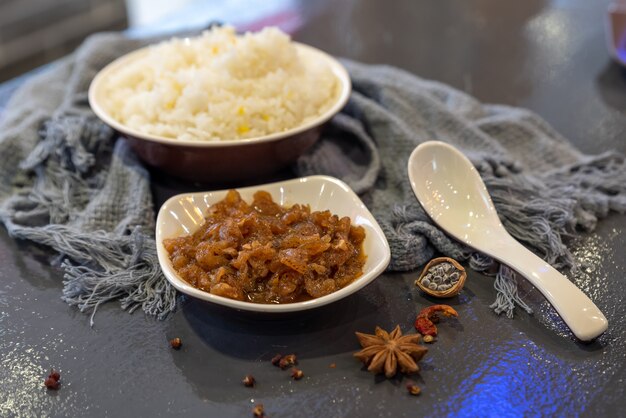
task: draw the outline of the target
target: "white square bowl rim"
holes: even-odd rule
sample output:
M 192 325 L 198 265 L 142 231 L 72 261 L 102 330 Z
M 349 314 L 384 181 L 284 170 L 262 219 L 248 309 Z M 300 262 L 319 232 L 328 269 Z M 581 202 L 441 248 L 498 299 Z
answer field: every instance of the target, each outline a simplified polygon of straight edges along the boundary
M 366 240 L 373 239 L 373 244 L 380 253 L 371 268 L 350 284 L 330 294 L 314 299 L 306 301 L 282 304 L 262 304 L 235 300 L 205 292 L 190 285 L 178 276 L 171 264 L 168 253 L 163 244 L 163 235 L 161 229 L 165 221 L 166 212 L 185 199 L 203 196 L 210 194 L 221 195 L 206 203 L 217 203 L 229 189 L 179 194 L 172 197 L 165 202 L 159 210 L 157 218 L 155 235 L 158 261 L 163 272 L 168 281 L 177 289 L 183 293 L 206 301 L 241 310 L 272 313 L 300 311 L 320 307 L 344 298 L 358 291 L 370 283 L 384 271 L 390 260 L 390 249 L 385 236 L 377 221 L 353 190 L 342 181 L 333 177 L 321 175 L 315 175 L 288 180 L 247 187 L 235 188 L 240 192 L 246 193 L 255 190 L 276 190 L 282 187 L 311 187 L 316 185 L 331 184 L 338 187 L 347 198 L 358 210 L 358 215 L 368 221 L 371 228 L 366 236 Z M 369 262 L 370 254 L 366 254 Z M 292 202 L 296 203 L 308 203 L 306 202 Z

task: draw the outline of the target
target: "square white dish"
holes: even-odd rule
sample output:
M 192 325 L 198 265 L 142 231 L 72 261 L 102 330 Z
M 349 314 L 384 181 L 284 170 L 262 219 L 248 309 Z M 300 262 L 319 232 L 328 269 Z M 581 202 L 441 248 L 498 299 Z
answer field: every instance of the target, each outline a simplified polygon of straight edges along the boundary
M 343 182 L 335 178 L 327 176 L 310 176 L 291 180 L 237 189 L 245 201 L 250 202 L 254 193 L 259 190 L 265 190 L 271 194 L 275 202 L 281 205 L 290 206 L 297 203 L 310 205 L 312 211 L 321 210 L 330 210 L 334 215 L 350 217 L 353 224 L 362 226 L 366 232 L 363 250 L 367 257 L 363 270 L 364 274 L 342 289 L 322 297 L 306 301 L 284 304 L 261 304 L 235 300 L 215 295 L 193 287 L 180 278 L 172 266 L 168 253 L 162 244 L 164 239 L 193 234 L 203 223 L 208 209 L 213 204 L 223 199 L 228 191 L 224 190 L 182 194 L 172 197 L 163 204 L 158 213 L 156 227 L 156 244 L 159 263 L 166 277 L 175 288 L 188 295 L 210 302 L 242 310 L 262 312 L 291 312 L 310 309 L 328 304 L 341 299 L 361 289 L 371 282 L 384 271 L 390 260 L 390 249 L 385 236 L 377 222 L 358 196 Z

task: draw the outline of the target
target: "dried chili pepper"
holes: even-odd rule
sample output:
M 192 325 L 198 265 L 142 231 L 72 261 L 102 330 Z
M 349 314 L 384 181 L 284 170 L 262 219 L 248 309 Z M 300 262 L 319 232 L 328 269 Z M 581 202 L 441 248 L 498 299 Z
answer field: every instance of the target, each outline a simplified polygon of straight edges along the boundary
M 438 304 L 423 309 L 417 316 L 415 323 L 415 327 L 419 333 L 425 336 L 428 335 L 433 337 L 437 335 L 437 328 L 435 324 L 439 322 L 439 318 L 438 313 L 440 313 L 447 317 L 458 317 L 458 313 L 451 307 L 447 305 Z

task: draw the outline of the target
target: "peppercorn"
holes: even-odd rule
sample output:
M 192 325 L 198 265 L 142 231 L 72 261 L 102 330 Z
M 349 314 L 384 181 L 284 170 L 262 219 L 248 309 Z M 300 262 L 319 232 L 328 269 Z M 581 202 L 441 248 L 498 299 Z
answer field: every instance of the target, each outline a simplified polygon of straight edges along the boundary
M 416 396 L 420 394 L 421 393 L 421 389 L 415 384 L 411 382 L 407 384 L 406 387 L 408 391 L 411 395 Z
M 291 370 L 291 377 L 295 380 L 301 380 L 304 375 L 303 371 L 294 367 Z
M 179 338 L 177 337 L 169 341 L 172 348 L 177 350 L 181 348 L 182 344 L 182 340 Z
M 282 359 L 282 355 L 280 354 L 276 354 L 271 360 L 271 362 L 273 365 L 278 367 L 279 365 L 280 360 Z
M 47 378 L 44 381 L 44 385 L 49 389 L 54 390 L 58 390 L 60 386 L 59 379 L 60 381 L 60 374 L 59 372 L 54 370 L 55 369 L 51 369 L 51 371 Z
M 278 364 L 280 368 L 284 370 L 285 369 L 289 367 L 293 366 L 297 364 L 297 359 L 295 355 L 296 354 L 290 354 L 281 358 Z
M 261 418 L 266 417 L 264 411 L 264 409 L 263 404 L 258 404 L 253 408 L 252 412 L 254 417 L 259 418 Z
M 256 382 L 255 378 L 251 375 L 246 375 L 242 381 L 243 385 L 247 387 L 254 387 Z
M 59 389 L 60 385 L 58 381 L 49 377 L 45 379 L 44 384 L 48 389 L 57 390 Z

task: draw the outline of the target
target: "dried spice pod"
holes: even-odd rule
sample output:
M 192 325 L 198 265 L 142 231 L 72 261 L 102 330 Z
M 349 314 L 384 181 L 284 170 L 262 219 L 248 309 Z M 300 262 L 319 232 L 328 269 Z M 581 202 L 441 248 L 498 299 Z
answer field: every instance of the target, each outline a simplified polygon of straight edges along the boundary
M 467 276 L 465 269 L 454 259 L 447 257 L 439 257 L 429 261 L 414 284 L 425 293 L 431 296 L 441 298 L 447 298 L 455 296 L 463 289 Z M 436 279 L 440 279 L 438 283 L 435 283 Z
M 421 337 L 419 334 L 403 335 L 399 325 L 397 325 L 390 333 L 377 326 L 374 334 L 355 333 L 363 349 L 353 355 L 367 366 L 367 370 L 375 374 L 384 373 L 387 378 L 391 378 L 399 371 L 406 374 L 411 374 L 419 372 L 419 367 L 418 363 L 426 353 L 428 349 L 419 344 Z

